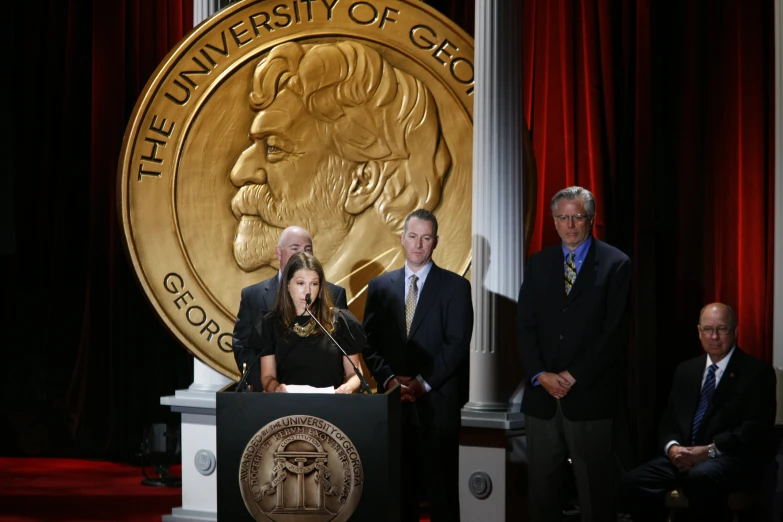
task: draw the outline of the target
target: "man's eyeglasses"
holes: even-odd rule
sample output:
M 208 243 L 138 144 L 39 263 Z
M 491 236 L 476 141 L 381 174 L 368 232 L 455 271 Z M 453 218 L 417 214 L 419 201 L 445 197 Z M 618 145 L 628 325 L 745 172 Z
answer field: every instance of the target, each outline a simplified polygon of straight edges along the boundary
M 726 326 L 722 326 L 715 328 L 709 326 L 705 327 L 698 327 L 704 336 L 711 337 L 715 332 L 720 336 L 724 336 L 728 334 L 730 330 L 730 328 Z
M 582 223 L 591 216 L 588 215 L 576 214 L 574 215 L 554 215 L 555 219 L 562 223 L 567 223 L 570 219 L 576 223 Z

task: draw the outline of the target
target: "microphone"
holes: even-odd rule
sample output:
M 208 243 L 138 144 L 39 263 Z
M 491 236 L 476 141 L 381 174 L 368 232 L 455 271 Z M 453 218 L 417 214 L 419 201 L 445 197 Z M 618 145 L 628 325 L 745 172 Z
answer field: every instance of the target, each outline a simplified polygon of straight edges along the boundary
M 372 393 L 371 389 L 364 377 L 345 351 L 309 310 L 309 306 L 311 303 L 311 296 L 308 292 L 305 297 L 306 305 L 305 310 L 321 329 L 329 338 L 340 351 L 353 368 L 360 381 L 360 392 L 368 394 Z
M 253 391 L 247 387 L 246 382 L 249 375 L 251 369 L 260 361 L 260 357 L 256 357 L 248 369 L 247 363 L 243 363 L 243 371 L 242 375 L 235 388 L 236 393 L 249 391 Z

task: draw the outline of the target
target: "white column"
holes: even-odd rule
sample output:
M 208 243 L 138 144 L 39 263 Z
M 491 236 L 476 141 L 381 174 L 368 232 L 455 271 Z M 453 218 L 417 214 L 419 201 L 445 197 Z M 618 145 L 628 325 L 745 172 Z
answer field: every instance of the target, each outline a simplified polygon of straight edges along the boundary
M 519 365 L 515 340 L 516 316 L 516 302 L 523 275 L 524 256 L 522 126 L 525 122 L 521 104 L 520 37 L 520 3 L 501 0 L 477 0 L 476 5 L 475 56 L 476 89 L 474 96 L 473 189 L 472 220 L 472 291 L 475 318 L 470 357 L 470 399 L 463 412 L 463 426 L 510 428 L 514 421 L 506 372 Z
M 182 506 L 174 508 L 171 514 L 162 516 L 162 522 L 217 522 L 217 490 L 216 393 L 233 382 L 194 356 L 194 380 L 187 390 L 177 390 L 174 396 L 165 396 L 160 398 L 160 404 L 170 406 L 173 411 L 181 414 L 182 501 Z M 193 0 L 194 10 L 194 27 L 213 14 L 220 8 L 221 0 Z
M 783 0 L 775 0 L 774 10 L 775 24 L 775 123 L 774 132 L 775 162 L 774 183 L 775 187 L 774 214 L 774 261 L 773 328 L 773 362 L 776 367 L 783 368 Z
M 462 520 L 521 520 L 519 477 L 526 474 L 517 466 L 515 448 L 523 444 L 523 419 L 517 404 L 511 402 L 521 374 L 516 344 L 516 301 L 522 280 L 524 255 L 522 127 L 525 123 L 521 102 L 520 38 L 521 16 L 520 2 L 504 0 L 476 0 L 475 33 L 475 68 L 472 227 L 472 292 L 475 320 L 470 356 L 470 378 L 469 401 L 463 408 L 459 471 L 460 512 Z

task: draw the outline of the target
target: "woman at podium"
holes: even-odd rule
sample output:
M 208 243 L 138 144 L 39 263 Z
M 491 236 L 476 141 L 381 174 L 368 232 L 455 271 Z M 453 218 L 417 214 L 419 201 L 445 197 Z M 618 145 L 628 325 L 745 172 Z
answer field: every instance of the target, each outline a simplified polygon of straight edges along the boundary
M 273 308 L 261 318 L 251 335 L 250 344 L 254 351 L 261 354 L 261 382 L 265 392 L 287 392 L 286 385 L 306 385 L 316 388 L 333 388 L 335 393 L 353 393 L 359 389 L 360 381 L 354 369 L 360 367 L 359 354 L 366 345 L 366 336 L 362 326 L 349 310 L 334 308 L 331 294 L 320 263 L 311 253 L 301 252 L 292 256 L 283 272 Z M 339 347 L 325 334 L 324 329 L 335 339 Z

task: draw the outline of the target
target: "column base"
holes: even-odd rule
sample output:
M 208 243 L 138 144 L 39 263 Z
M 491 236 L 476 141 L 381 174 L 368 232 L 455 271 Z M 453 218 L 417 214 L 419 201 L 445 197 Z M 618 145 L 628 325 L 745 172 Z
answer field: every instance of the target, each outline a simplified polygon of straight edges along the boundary
M 461 423 L 462 427 L 483 428 L 505 430 L 520 430 L 524 429 L 524 415 L 519 411 L 510 411 L 509 404 L 488 405 L 467 403 L 463 408 L 461 414 Z
M 527 471 L 526 460 L 520 453 L 524 446 L 524 429 L 507 429 L 465 427 L 463 411 L 463 427 L 460 433 L 459 487 L 460 503 L 460 520 L 470 520 L 515 521 L 524 520 L 526 492 Z
M 215 512 L 200 511 L 185 509 L 179 507 L 173 509 L 171 515 L 164 515 L 162 518 L 162 522 L 203 522 L 208 521 L 213 522 L 217 522 L 217 513 Z

